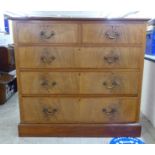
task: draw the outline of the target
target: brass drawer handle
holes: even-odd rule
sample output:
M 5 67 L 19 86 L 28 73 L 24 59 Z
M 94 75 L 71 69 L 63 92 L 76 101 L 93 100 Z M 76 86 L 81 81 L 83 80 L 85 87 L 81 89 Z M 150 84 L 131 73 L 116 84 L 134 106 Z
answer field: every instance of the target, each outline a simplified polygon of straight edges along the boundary
M 115 63 L 119 60 L 119 56 L 117 55 L 110 55 L 108 56 L 104 56 L 104 60 L 109 64 Z
M 41 31 L 40 34 L 41 38 L 44 39 L 48 39 L 52 38 L 55 34 L 55 32 L 51 31 L 52 32 L 48 34 L 46 31 Z
M 40 57 L 41 62 L 45 64 L 50 64 L 57 58 L 54 56 L 50 56 L 46 55 L 48 56 L 44 55 Z
M 117 112 L 118 111 L 114 108 L 109 109 L 109 110 L 105 108 L 104 109 L 103 107 L 102 112 L 107 115 L 111 115 Z
M 48 80 L 43 80 L 42 79 L 41 86 L 46 87 L 50 84 L 49 83 Z
M 56 86 L 57 84 L 54 80 L 51 84 L 52 86 Z
M 43 108 L 43 113 L 47 115 L 54 116 L 58 111 L 58 109 L 54 108 L 45 108 L 47 107 Z
M 113 80 L 110 82 L 104 81 L 103 84 L 107 89 L 112 89 L 120 85 L 120 82 L 115 80 Z
M 115 26 L 111 26 L 111 30 L 109 30 L 106 32 L 105 33 L 106 38 L 110 39 L 111 40 L 117 39 L 120 35 L 121 34 L 117 31 Z
M 110 31 L 105 33 L 106 38 L 113 40 L 113 39 L 117 39 L 120 35 L 120 33 L 116 31 Z
M 55 81 L 51 82 L 51 83 L 47 80 L 46 79 L 41 81 L 41 86 L 45 88 L 51 88 L 57 85 L 57 82 Z

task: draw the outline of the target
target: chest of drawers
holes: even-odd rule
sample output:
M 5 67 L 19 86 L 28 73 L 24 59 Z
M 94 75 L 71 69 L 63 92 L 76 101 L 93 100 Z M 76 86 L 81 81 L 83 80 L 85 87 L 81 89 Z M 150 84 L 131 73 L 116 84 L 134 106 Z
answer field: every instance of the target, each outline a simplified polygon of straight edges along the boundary
M 138 19 L 122 19 L 108 20 L 104 19 L 64 18 L 14 18 L 13 22 L 17 70 L 19 93 L 20 116 L 19 133 L 20 136 L 92 136 L 140 136 L 141 128 L 139 121 L 141 89 L 143 66 L 143 58 L 145 46 L 145 37 L 146 21 Z

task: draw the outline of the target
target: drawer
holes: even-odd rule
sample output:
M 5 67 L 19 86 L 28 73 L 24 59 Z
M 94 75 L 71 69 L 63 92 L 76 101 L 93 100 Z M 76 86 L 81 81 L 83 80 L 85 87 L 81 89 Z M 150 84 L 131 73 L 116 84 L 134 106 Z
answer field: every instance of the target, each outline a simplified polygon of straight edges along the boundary
M 25 97 L 27 98 L 22 98 L 21 111 L 21 122 L 24 123 L 123 123 L 136 122 L 138 118 L 137 117 L 138 108 L 137 99 L 135 98 L 45 98 L 47 97 L 41 98 L 35 98 Z
M 19 47 L 18 55 L 19 57 L 19 66 L 22 68 L 138 68 L 139 64 L 141 48 L 127 47 L 129 48 L 123 47 L 85 47 L 81 48 L 73 47 Z
M 124 23 L 116 24 L 102 24 L 98 23 L 94 24 L 93 23 L 89 23 L 87 24 L 83 24 L 83 43 L 143 43 L 144 41 L 145 36 L 144 31 L 145 33 L 144 27 L 145 29 L 144 25 L 138 24 L 122 24 Z
M 17 27 L 18 29 L 17 34 L 17 38 L 19 43 L 76 43 L 78 40 L 78 26 L 77 24 L 65 23 L 57 22 L 59 23 L 45 22 L 34 22 L 32 23 L 18 23 Z
M 138 80 L 139 73 L 137 72 L 20 72 L 20 80 L 22 84 L 22 93 L 25 94 L 137 94 Z

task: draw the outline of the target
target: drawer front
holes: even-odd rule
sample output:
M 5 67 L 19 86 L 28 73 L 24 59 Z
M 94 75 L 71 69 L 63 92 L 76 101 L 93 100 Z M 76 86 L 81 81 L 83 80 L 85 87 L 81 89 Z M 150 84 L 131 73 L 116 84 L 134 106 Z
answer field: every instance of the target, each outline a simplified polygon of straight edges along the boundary
M 77 24 L 59 23 L 47 23 L 41 22 L 43 23 L 18 23 L 17 28 L 18 26 L 18 42 L 21 43 L 76 43 L 78 39 L 78 26 Z
M 30 72 L 21 72 L 20 78 L 22 85 L 22 93 L 25 94 L 137 94 L 138 79 L 139 73 L 135 72 L 85 72 L 87 73 L 81 72 Z
M 90 47 L 92 48 L 86 47 L 81 48 L 71 47 L 19 47 L 19 63 L 20 67 L 25 68 L 138 68 L 139 66 L 140 53 L 141 48 L 137 48 L 113 47 Z
M 47 97 L 41 98 L 29 98 L 25 97 L 27 98 L 22 98 L 21 111 L 21 122 L 24 123 L 123 123 L 136 122 L 138 118 L 137 117 L 138 106 L 136 98 L 45 98 Z
M 144 37 L 145 37 L 143 32 L 145 32 L 144 28 L 146 28 L 143 25 L 139 24 L 95 24 L 91 23 L 93 24 L 83 24 L 83 42 L 86 43 L 143 43 Z

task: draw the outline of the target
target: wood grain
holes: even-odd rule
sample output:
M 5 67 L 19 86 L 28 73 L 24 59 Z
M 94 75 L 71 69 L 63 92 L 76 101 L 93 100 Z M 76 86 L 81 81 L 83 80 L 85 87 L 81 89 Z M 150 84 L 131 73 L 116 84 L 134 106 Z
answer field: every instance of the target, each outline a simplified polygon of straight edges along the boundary
M 146 47 L 146 37 L 144 37 L 143 40 L 143 45 L 142 50 L 140 56 L 140 73 L 138 86 L 138 90 L 139 94 L 138 92 L 139 102 L 138 101 L 139 105 L 138 112 L 137 112 L 140 117 L 140 113 L 141 107 L 140 108 L 141 104 L 141 100 L 142 90 L 143 86 L 142 88 L 143 76 L 144 62 L 144 58 Z M 146 36 L 146 34 L 147 30 L 146 32 L 147 23 L 145 23 L 144 28 L 144 36 Z
M 63 97 L 56 98 L 48 98 L 50 97 L 42 98 L 33 98 L 27 97 L 29 98 L 22 98 L 22 117 L 21 122 L 24 123 L 111 123 L 131 123 L 136 122 L 137 116 L 136 112 L 137 110 L 137 99 L 135 98 L 61 98 Z
M 134 124 L 20 124 L 19 127 L 19 136 L 24 137 L 47 137 L 51 136 L 52 137 L 124 137 L 140 137 L 141 133 L 141 128 L 140 124 L 136 123 L 132 123 Z
M 20 77 L 21 77 L 22 89 L 22 93 L 25 94 L 123 94 L 136 94 L 138 93 L 137 89 L 138 77 L 139 76 L 138 72 L 97 72 L 99 73 L 93 72 L 42 72 L 35 72 L 37 73 L 29 72 L 21 72 Z
M 135 47 L 131 48 L 121 47 L 81 47 L 50 47 L 35 47 L 31 46 L 33 47 L 19 47 L 19 58 L 20 68 L 75 68 L 73 69 L 80 68 L 112 68 L 110 69 L 119 68 L 139 68 L 140 62 L 139 53 L 140 55 L 141 48 L 137 48 Z M 33 52 L 33 56 L 32 58 L 32 54 Z
M 83 24 L 83 43 L 116 43 L 114 44 L 121 43 L 143 43 L 143 38 L 145 37 L 143 31 L 144 33 L 144 27 L 143 25 L 135 24 L 130 24 L 130 23 L 126 25 L 127 24 L 98 24 L 94 23 L 92 24 Z M 111 40 L 110 38 L 106 36 L 106 33 L 109 33 L 110 37 L 111 36 Z M 114 32 L 118 33 L 118 36 L 114 34 L 116 33 Z M 113 37 L 114 35 L 114 38 L 112 38 Z
M 53 22 L 46 24 L 42 23 L 40 24 L 22 23 L 18 23 L 17 25 L 18 33 L 17 31 L 18 42 L 23 43 L 60 43 L 68 43 L 66 42 L 76 43 L 78 40 L 78 26 L 77 24 L 73 24 L 63 23 L 64 24 L 57 22 L 59 23 L 51 23 Z M 43 35 L 42 33 L 43 31 Z

